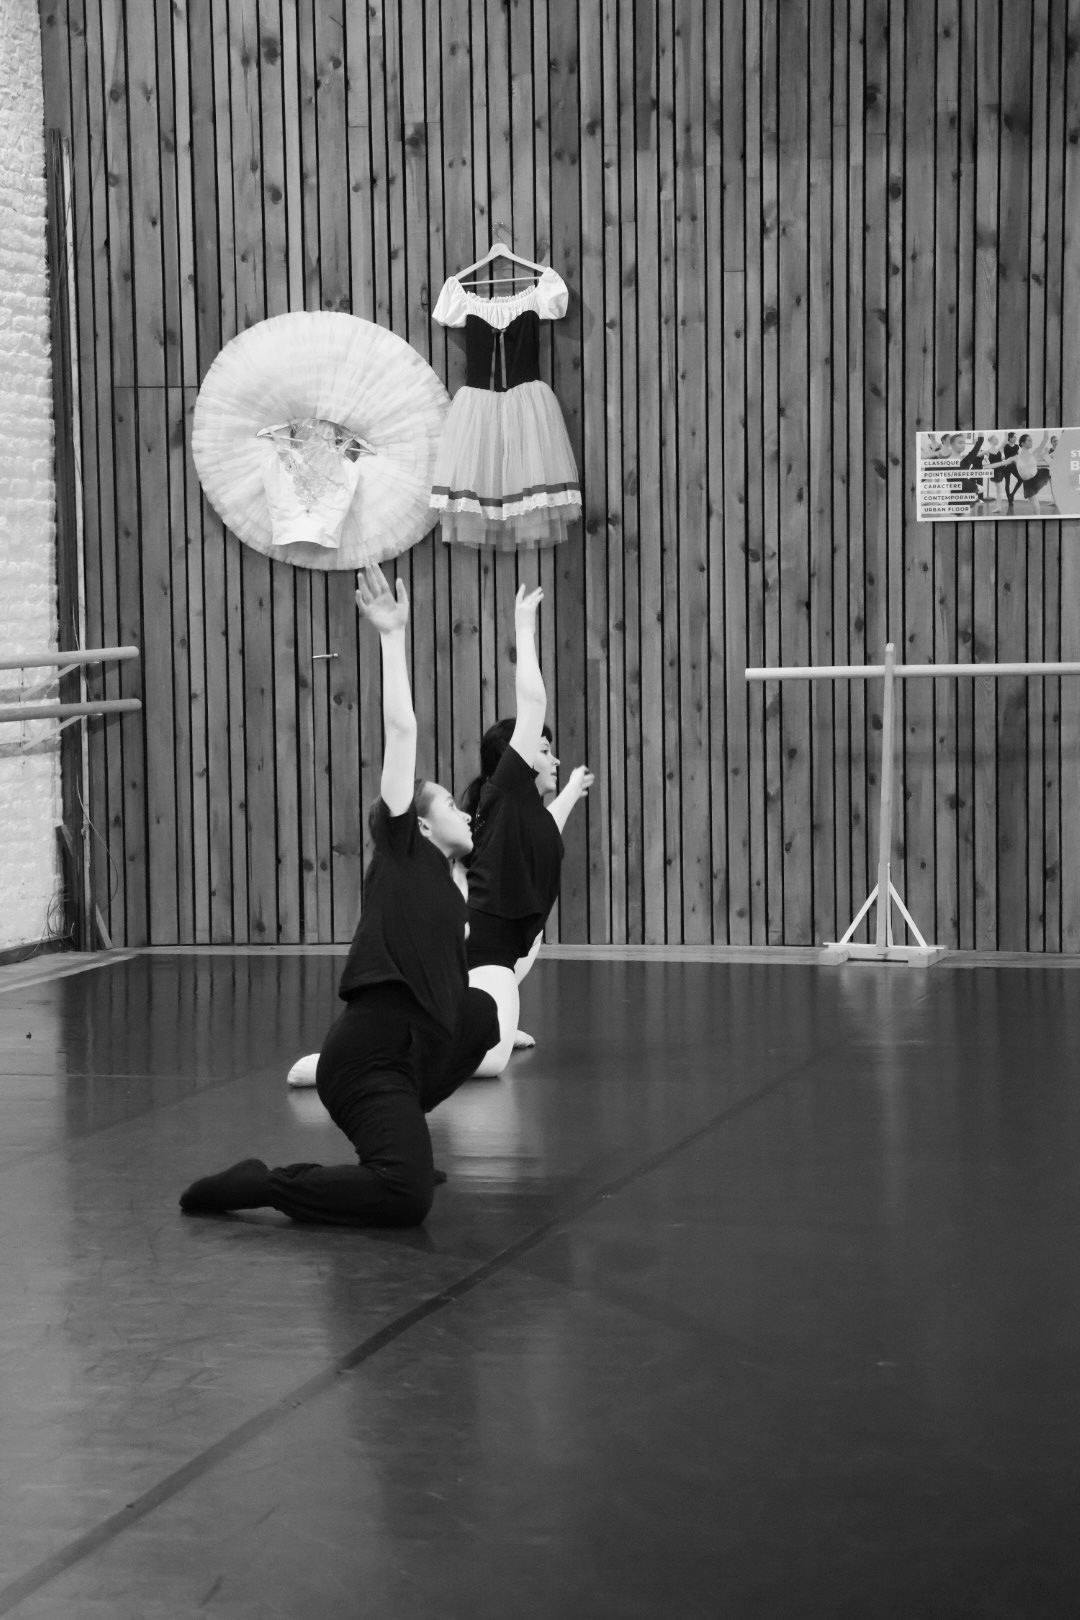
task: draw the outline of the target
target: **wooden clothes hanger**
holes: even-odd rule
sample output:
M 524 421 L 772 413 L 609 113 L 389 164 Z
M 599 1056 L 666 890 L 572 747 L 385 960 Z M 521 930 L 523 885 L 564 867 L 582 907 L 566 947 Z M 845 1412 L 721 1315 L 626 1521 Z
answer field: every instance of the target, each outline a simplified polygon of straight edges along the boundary
M 516 254 L 509 246 L 500 241 L 495 241 L 484 256 L 474 263 L 457 272 L 456 279 L 460 282 L 498 258 L 504 258 L 521 265 L 533 272 L 529 277 L 515 276 L 503 278 L 486 277 L 481 280 L 491 285 L 512 284 L 526 280 L 533 282 L 549 268 Z

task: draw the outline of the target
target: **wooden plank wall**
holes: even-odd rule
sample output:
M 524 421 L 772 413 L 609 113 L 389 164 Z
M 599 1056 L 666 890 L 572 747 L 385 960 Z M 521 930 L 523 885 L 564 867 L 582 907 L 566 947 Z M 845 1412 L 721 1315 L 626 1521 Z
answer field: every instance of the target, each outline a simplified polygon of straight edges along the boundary
M 475 768 L 479 732 L 511 703 L 510 608 L 519 577 L 543 583 L 542 652 L 561 759 L 590 761 L 599 778 L 587 810 L 571 823 L 562 899 L 548 936 L 573 941 L 805 943 L 837 935 L 873 881 L 880 698 L 859 686 L 746 690 L 746 663 L 879 660 L 888 637 L 909 660 L 1080 657 L 1080 524 L 918 526 L 913 519 L 913 436 L 920 427 L 1080 422 L 1080 0 L 198 0 L 40 0 L 49 122 L 71 142 L 75 218 L 79 412 L 89 634 L 97 643 L 139 643 L 143 667 L 105 671 L 100 691 L 143 693 L 143 716 L 93 725 L 90 762 L 95 898 L 116 943 L 346 940 L 354 925 L 365 856 L 360 807 L 376 790 L 379 754 L 377 648 L 357 635 L 350 578 L 296 572 L 243 549 L 202 500 L 187 448 L 195 393 L 219 347 L 254 321 L 291 309 L 346 309 L 395 329 L 456 389 L 464 376 L 461 340 L 428 320 L 443 275 L 480 255 L 496 235 L 557 266 L 572 290 L 568 317 L 544 333 L 543 368 L 563 407 L 585 481 L 584 533 L 562 550 L 519 559 L 449 550 L 431 535 L 400 563 L 414 603 L 413 662 L 425 768 L 460 792 Z M 905 687 L 902 889 L 928 937 L 963 947 L 1080 950 L 1080 851 L 1068 805 L 1080 803 L 1080 684 L 989 680 Z

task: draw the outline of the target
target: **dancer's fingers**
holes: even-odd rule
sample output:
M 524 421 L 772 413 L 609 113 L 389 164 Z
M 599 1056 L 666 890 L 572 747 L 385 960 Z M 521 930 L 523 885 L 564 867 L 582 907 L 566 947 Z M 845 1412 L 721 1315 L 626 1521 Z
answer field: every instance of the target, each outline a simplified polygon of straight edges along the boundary
M 358 593 L 362 593 L 365 604 L 369 605 L 375 602 L 385 588 L 385 583 L 380 573 L 369 565 L 365 565 L 358 574 Z

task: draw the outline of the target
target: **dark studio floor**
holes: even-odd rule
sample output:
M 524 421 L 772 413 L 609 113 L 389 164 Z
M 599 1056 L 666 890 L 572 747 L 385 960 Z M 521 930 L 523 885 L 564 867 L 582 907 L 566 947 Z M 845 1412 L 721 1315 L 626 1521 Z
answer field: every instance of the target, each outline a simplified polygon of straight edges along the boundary
M 524 992 L 523 1022 L 540 1040 L 500 1081 L 471 1083 L 432 1118 L 437 1161 L 450 1175 L 422 1232 L 378 1233 L 295 1227 L 273 1213 L 196 1220 L 179 1215 L 176 1195 L 191 1178 L 253 1152 L 274 1162 L 347 1156 L 315 1095 L 285 1089 L 288 1062 L 318 1045 L 332 1012 L 339 959 L 329 954 L 148 954 L 56 978 L 20 970 L 0 997 L 0 1611 L 27 1620 L 268 1620 L 506 1620 L 1067 1617 L 1080 1615 L 1080 979 L 1073 964 L 816 967 L 812 962 L 541 959 Z

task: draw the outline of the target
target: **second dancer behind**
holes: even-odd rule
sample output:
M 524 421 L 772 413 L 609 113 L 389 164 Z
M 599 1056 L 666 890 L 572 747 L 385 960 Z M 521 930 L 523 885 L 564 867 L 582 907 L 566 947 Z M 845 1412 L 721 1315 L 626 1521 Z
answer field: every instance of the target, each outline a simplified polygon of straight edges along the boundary
M 500 1038 L 475 1071 L 480 1078 L 501 1075 L 515 1045 L 533 1045 L 519 1030 L 519 984 L 535 958 L 544 924 L 558 894 L 564 848 L 561 834 L 573 806 L 586 795 L 595 778 L 585 765 L 574 768 L 564 789 L 545 806 L 545 798 L 556 792 L 558 765 L 546 719 L 547 695 L 536 652 L 536 619 L 543 592 L 521 586 L 515 600 L 515 719 L 498 722 L 486 732 L 481 744 L 481 775 L 464 794 L 463 807 L 473 818 L 473 854 L 468 864 L 469 928 L 467 947 L 470 985 L 491 995 L 498 1006 Z

